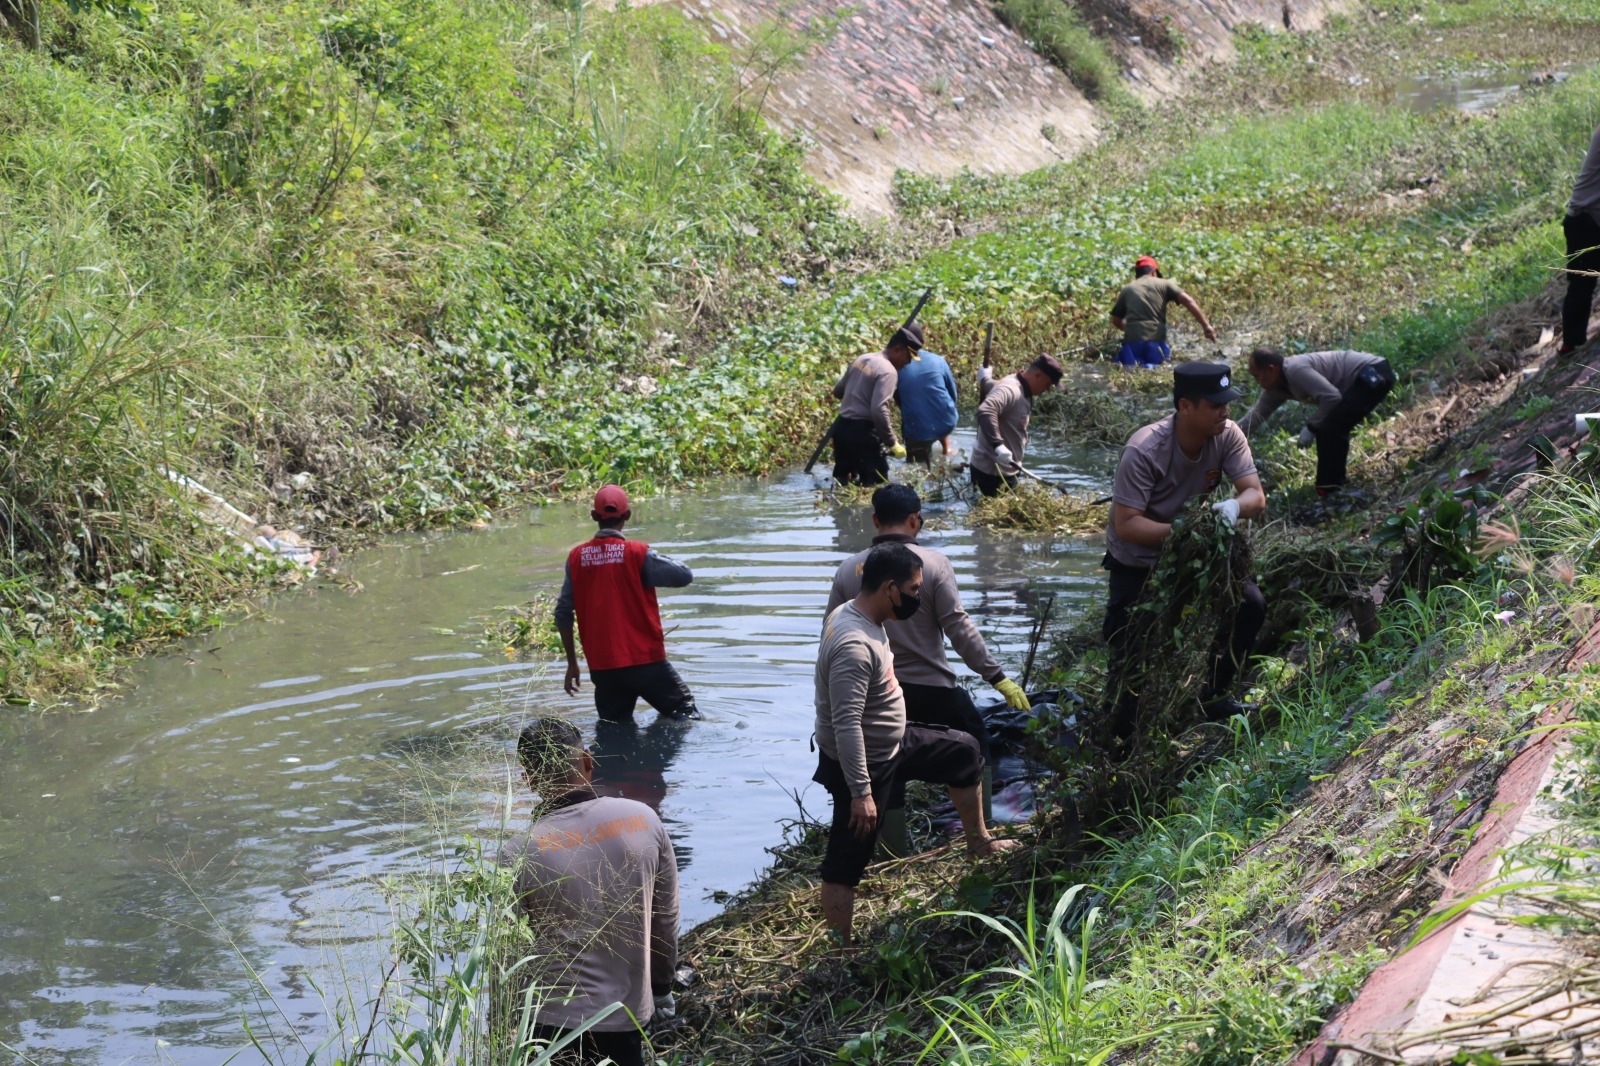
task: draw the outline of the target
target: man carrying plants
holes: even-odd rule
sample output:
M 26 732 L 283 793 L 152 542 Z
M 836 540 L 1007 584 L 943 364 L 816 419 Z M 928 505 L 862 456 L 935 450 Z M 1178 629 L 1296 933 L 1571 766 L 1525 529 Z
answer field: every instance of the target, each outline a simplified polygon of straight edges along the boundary
M 1120 746 L 1132 740 L 1138 713 L 1137 665 L 1126 662 L 1132 610 L 1147 582 L 1177 515 L 1192 497 L 1208 495 L 1227 478 L 1237 495 L 1211 505 L 1227 525 L 1263 514 L 1267 501 L 1244 433 L 1228 417 L 1230 404 L 1241 395 L 1232 385 L 1226 364 L 1186 363 L 1174 367 L 1174 415 L 1135 431 L 1121 454 L 1115 476 L 1104 566 L 1111 574 L 1103 634 L 1109 646 L 1107 696 L 1112 740 Z M 1246 582 L 1232 625 L 1219 632 L 1201 702 L 1208 717 L 1223 718 L 1252 709 L 1232 698 L 1231 688 L 1265 618 L 1266 601 L 1255 582 Z
M 1162 277 L 1157 261 L 1149 256 L 1141 256 L 1135 263 L 1133 281 L 1120 290 L 1110 314 L 1110 320 L 1114 327 L 1123 332 L 1124 340 L 1117 359 L 1121 365 L 1151 368 L 1161 365 L 1170 358 L 1171 352 L 1167 339 L 1167 304 L 1178 302 L 1196 318 L 1208 340 L 1216 340 L 1217 333 L 1197 303 L 1175 283 Z
M 902 430 L 909 459 L 928 465 L 930 461 L 933 442 L 939 442 L 945 456 L 950 454 L 949 434 L 956 428 L 958 420 L 958 391 L 952 371 L 943 356 L 924 349 L 915 353 L 907 364 L 899 370 L 896 397 L 902 413 Z
M 979 405 L 977 413 L 977 441 L 970 463 L 970 479 L 985 497 L 997 496 L 1001 489 L 1015 487 L 1028 440 L 1028 429 L 1034 397 L 1057 385 L 1063 376 L 1062 365 L 1051 355 L 1040 355 L 1028 367 L 1016 374 L 995 382 L 987 391 Z
M 964 610 L 952 565 L 941 552 L 916 542 L 922 528 L 921 499 L 909 485 L 891 484 L 878 488 L 872 498 L 874 524 L 878 531 L 871 545 L 901 544 L 911 548 L 921 563 L 923 579 L 919 608 L 907 619 L 890 621 L 886 626 L 896 676 L 903 694 L 908 723 L 943 727 L 968 733 L 978 741 L 983 763 L 983 808 L 987 819 L 993 794 L 988 732 L 970 694 L 958 682 L 944 651 L 946 637 L 967 665 L 1000 693 L 1012 708 L 1027 711 L 1031 706 L 1019 683 L 1008 678 L 991 655 L 978 628 Z M 843 561 L 834 576 L 825 617 L 861 592 L 868 549 Z M 908 855 L 903 788 L 897 788 L 881 814 L 883 844 L 896 856 Z
M 572 1030 L 599 1018 L 552 1059 L 562 1066 L 613 1062 L 620 1066 L 643 1066 L 642 1028 L 660 1011 L 670 1017 L 679 919 L 678 872 L 671 840 L 655 812 L 642 803 L 618 797 L 599 797 L 593 789 L 593 760 L 573 725 L 557 718 L 539 718 L 523 729 L 518 740 L 518 758 L 536 802 L 534 820 L 524 838 L 506 847 L 501 864 L 514 867 L 517 898 L 532 934 L 532 955 L 518 967 L 520 987 L 531 989 L 533 1018 L 528 1019 L 531 1040 L 554 1043 L 570 1037 Z
M 893 654 L 884 625 L 891 619 L 909 620 L 920 609 L 923 573 L 920 557 L 904 543 L 883 543 L 871 549 L 863 563 L 860 593 L 835 609 L 825 622 L 815 675 L 815 739 L 820 753 L 814 777 L 832 796 L 833 816 L 821 872 L 821 902 L 825 920 L 847 948 L 851 945 L 855 891 L 874 852 L 881 827 L 880 810 L 900 781 L 921 780 L 946 785 L 961 821 L 970 853 L 983 857 L 1014 846 L 1016 842 L 992 839 L 984 822 L 979 794 L 984 762 L 978 740 L 967 733 L 941 726 L 908 725 L 904 697 L 895 676 Z
M 656 589 L 685 587 L 693 581 L 690 568 L 658 554 L 643 542 L 626 540 L 622 528 L 632 516 L 628 496 L 620 486 L 606 485 L 596 493 L 591 515 L 600 527 L 592 539 L 570 550 L 564 580 L 553 614 L 568 661 L 564 684 L 567 695 L 576 695 L 581 685 L 572 626 L 576 617 L 599 716 L 608 721 L 629 721 L 640 697 L 665 717 L 687 719 L 700 717 L 692 693 L 666 657 Z
M 888 456 L 903 460 L 907 452 L 895 434 L 890 415 L 890 405 L 896 393 L 899 373 L 922 348 L 924 336 L 921 326 L 911 322 L 895 332 L 883 352 L 863 354 L 853 361 L 833 388 L 833 395 L 842 402 L 832 435 L 835 460 L 833 475 L 836 485 L 860 484 L 875 485 L 888 480 Z
M 1345 486 L 1352 430 L 1375 409 L 1391 390 L 1397 379 L 1386 360 L 1370 353 L 1348 350 L 1314 352 L 1286 358 L 1274 348 L 1258 347 L 1250 353 L 1249 372 L 1264 391 L 1237 425 L 1248 438 L 1284 403 L 1292 399 L 1318 407 L 1299 433 L 1296 443 L 1303 448 L 1316 444 L 1318 459 L 1315 486 L 1320 496 Z

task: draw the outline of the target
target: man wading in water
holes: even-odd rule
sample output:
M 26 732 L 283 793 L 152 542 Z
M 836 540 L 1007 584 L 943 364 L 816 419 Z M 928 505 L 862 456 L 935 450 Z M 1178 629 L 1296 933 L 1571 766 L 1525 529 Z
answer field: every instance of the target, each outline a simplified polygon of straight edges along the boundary
M 659 1013 L 670 1017 L 675 1008 L 671 988 L 676 962 L 679 915 L 678 874 L 672 842 L 654 810 L 630 799 L 597 796 L 593 788 L 593 760 L 574 727 L 561 719 L 539 718 L 522 730 L 516 747 L 528 784 L 539 800 L 528 834 L 506 847 L 499 861 L 514 870 L 517 900 L 534 936 L 535 949 L 515 975 L 521 988 L 533 990 L 532 1039 L 557 1042 L 610 1006 L 620 1004 L 551 1060 L 558 1066 L 592 1066 L 606 1060 L 621 1066 L 642 1066 L 644 1058 L 641 1028 Z
M 897 388 L 899 373 L 922 347 L 924 338 L 922 326 L 912 323 L 898 329 L 883 352 L 863 354 L 854 360 L 833 388 L 833 395 L 841 401 L 840 413 L 832 432 L 835 461 L 833 475 L 836 485 L 861 484 L 875 485 L 888 480 L 888 457 L 905 459 L 906 447 L 899 442 L 892 425 L 890 407 Z
M 863 564 L 861 591 L 830 614 L 825 625 L 815 673 L 815 735 L 820 762 L 812 779 L 829 790 L 833 803 L 832 823 L 821 869 L 821 901 L 825 920 L 847 947 L 851 946 L 855 890 L 872 856 L 881 828 L 879 809 L 900 781 L 921 780 L 946 785 L 962 824 L 970 852 L 981 857 L 1016 846 L 1016 842 L 992 839 L 984 822 L 979 794 L 984 764 L 978 741 L 968 733 L 942 727 L 908 725 L 903 695 L 893 672 L 893 653 L 883 624 L 893 618 L 908 619 L 918 611 L 923 580 L 921 559 L 905 544 L 888 543 L 872 548 Z
M 981 401 L 977 413 L 977 441 L 971 458 L 969 473 L 972 484 L 986 497 L 996 496 L 1003 488 L 1015 488 L 1027 445 L 1033 398 L 1058 385 L 1063 375 L 1061 364 L 1052 356 L 1045 354 L 1039 356 L 1022 371 L 984 387 L 980 374 Z
M 625 539 L 622 528 L 632 516 L 628 496 L 620 486 L 606 485 L 596 493 L 591 515 L 600 526 L 593 539 L 572 549 L 568 557 L 564 582 L 553 613 L 568 661 L 564 684 L 567 695 L 577 695 L 581 677 L 572 633 L 575 615 L 594 687 L 595 705 L 600 718 L 610 721 L 629 721 L 641 696 L 665 718 L 699 718 L 695 698 L 666 657 L 656 589 L 684 587 L 692 583 L 692 570 L 655 552 L 645 543 Z

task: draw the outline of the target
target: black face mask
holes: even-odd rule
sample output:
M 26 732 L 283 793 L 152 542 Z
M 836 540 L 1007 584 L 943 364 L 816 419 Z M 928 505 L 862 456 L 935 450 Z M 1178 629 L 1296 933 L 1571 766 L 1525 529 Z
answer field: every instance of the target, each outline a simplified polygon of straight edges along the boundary
M 900 603 L 893 605 L 894 616 L 898 620 L 908 620 L 920 609 L 921 603 L 920 597 L 905 592 L 897 587 L 900 594 Z

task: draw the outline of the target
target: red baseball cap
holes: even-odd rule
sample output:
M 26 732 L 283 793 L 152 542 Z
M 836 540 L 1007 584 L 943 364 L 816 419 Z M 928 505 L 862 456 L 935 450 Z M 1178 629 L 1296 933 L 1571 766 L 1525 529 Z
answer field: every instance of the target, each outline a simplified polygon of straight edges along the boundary
M 596 492 L 594 499 L 593 510 L 602 517 L 608 518 L 619 517 L 630 512 L 630 503 L 627 494 L 620 486 L 606 485 Z
M 1135 261 L 1134 268 L 1135 270 L 1146 267 L 1159 271 L 1159 264 L 1153 257 L 1146 255 Z

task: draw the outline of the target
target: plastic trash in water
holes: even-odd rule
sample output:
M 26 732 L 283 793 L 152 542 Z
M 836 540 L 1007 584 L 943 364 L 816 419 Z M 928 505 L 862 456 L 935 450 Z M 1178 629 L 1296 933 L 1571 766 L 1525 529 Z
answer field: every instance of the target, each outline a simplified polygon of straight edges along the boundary
M 792 289 L 797 288 L 799 281 L 797 278 L 786 275 L 780 275 L 778 278 L 779 283 L 785 287 Z

